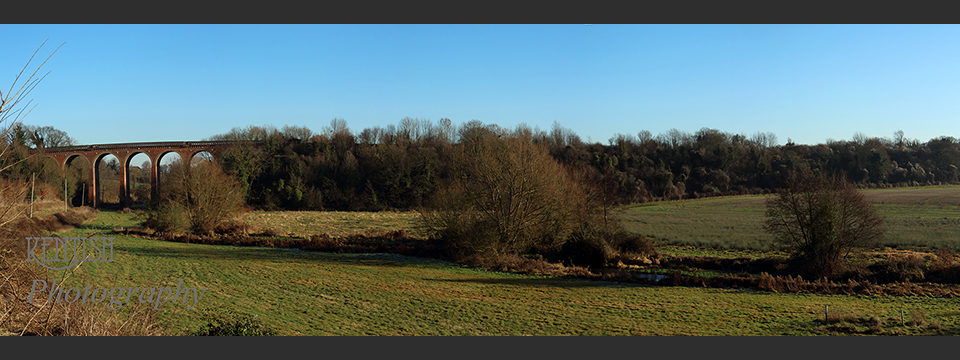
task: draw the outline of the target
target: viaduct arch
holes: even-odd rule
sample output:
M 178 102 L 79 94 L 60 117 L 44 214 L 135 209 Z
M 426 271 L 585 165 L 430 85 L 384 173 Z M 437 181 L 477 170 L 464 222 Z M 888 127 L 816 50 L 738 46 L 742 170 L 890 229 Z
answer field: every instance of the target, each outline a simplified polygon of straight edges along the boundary
M 141 153 L 150 157 L 151 167 L 150 175 L 151 183 L 152 199 L 157 199 L 159 194 L 159 160 L 163 155 L 173 152 L 178 153 L 183 161 L 188 163 L 196 154 L 205 151 L 210 153 L 216 159 L 220 157 L 224 150 L 238 146 L 255 146 L 259 142 L 251 141 L 195 141 L 191 142 L 149 142 L 87 145 L 30 150 L 31 153 L 39 153 L 52 158 L 61 166 L 61 170 L 65 171 L 70 160 L 77 157 L 83 157 L 89 161 L 92 181 L 87 187 L 87 202 L 96 208 L 102 206 L 97 193 L 99 181 L 99 164 L 106 155 L 115 155 L 121 164 L 119 198 L 123 207 L 131 204 L 128 168 L 133 157 Z

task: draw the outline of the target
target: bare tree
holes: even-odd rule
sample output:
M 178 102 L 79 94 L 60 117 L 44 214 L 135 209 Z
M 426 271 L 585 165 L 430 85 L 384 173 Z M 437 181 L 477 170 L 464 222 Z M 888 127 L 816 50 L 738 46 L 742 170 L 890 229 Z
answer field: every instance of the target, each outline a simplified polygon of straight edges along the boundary
M 281 129 L 281 134 L 286 137 L 290 138 L 294 138 L 300 140 L 301 142 L 305 142 L 312 138 L 314 134 L 308 127 L 304 126 L 288 125 L 284 125 Z
M 855 132 L 852 137 L 851 143 L 852 142 L 857 145 L 863 145 L 866 141 L 868 139 L 866 135 L 864 133 L 860 132 Z
M 275 134 L 279 133 L 275 126 L 269 124 L 264 126 L 257 126 L 251 125 L 244 128 L 238 127 L 232 128 L 229 132 L 208 137 L 206 140 L 213 141 L 263 141 Z
M 447 241 L 453 251 L 461 255 L 467 255 L 486 252 L 500 254 L 523 252 L 533 247 L 560 246 L 575 228 L 578 212 L 587 210 L 583 201 L 585 197 L 581 190 L 561 165 L 551 158 L 544 146 L 533 143 L 532 139 L 489 128 L 466 126 L 463 131 L 463 139 L 457 161 L 457 175 L 449 185 L 440 189 L 435 199 L 434 207 L 437 211 L 423 212 L 423 219 L 436 236 Z
M 665 145 L 669 145 L 671 148 L 676 149 L 681 146 L 689 146 L 692 142 L 692 135 L 686 132 L 681 131 L 675 128 L 671 128 L 668 132 L 658 135 L 658 141 Z
M 35 69 L 21 82 L 25 73 L 27 73 L 31 63 L 46 42 L 46 41 L 37 49 L 17 75 L 10 87 L 5 91 L 0 87 L 0 127 L 5 129 L 1 137 L 5 139 L 11 139 L 16 138 L 17 132 L 22 130 L 20 125 L 24 117 L 28 115 L 34 107 L 30 107 L 31 100 L 25 104 L 21 104 L 37 85 L 45 78 L 46 74 L 37 78 L 37 73 L 56 52 L 60 47 L 56 49 Z M 0 191 L 6 198 L 0 206 L 0 228 L 21 215 L 22 211 L 14 202 L 22 198 L 28 189 L 25 185 L 21 186 L 14 182 L 4 182 L 5 184 Z M 0 172 L 16 165 L 17 161 L 11 161 L 10 153 L 19 145 L 16 141 L 5 141 L 0 144 Z
M 332 138 L 336 136 L 342 136 L 351 135 L 350 131 L 345 120 L 341 118 L 333 118 L 328 126 L 323 127 L 323 132 L 328 138 Z
M 76 141 L 72 138 L 64 131 L 55 128 L 51 126 L 45 126 L 41 127 L 37 126 L 28 125 L 23 127 L 23 131 L 25 132 L 31 146 L 35 148 L 50 148 L 76 145 Z
M 828 176 L 806 172 L 800 172 L 792 175 L 776 197 L 768 200 L 765 225 L 765 230 L 774 236 L 775 240 L 791 250 L 793 264 L 797 273 L 818 278 L 835 276 L 842 260 L 854 251 L 876 245 L 884 237 L 884 220 L 875 213 L 870 204 L 844 176 Z
M 763 149 L 771 148 L 776 146 L 778 141 L 776 136 L 773 132 L 768 132 L 764 133 L 759 131 L 753 135 L 750 140 L 760 148 Z
M 235 178 L 225 173 L 217 162 L 202 162 L 188 170 L 182 161 L 176 160 L 170 164 L 170 171 L 161 191 L 161 201 L 157 209 L 146 222 L 148 226 L 166 231 L 182 231 L 191 230 L 197 233 L 207 233 L 221 223 L 231 219 L 240 213 L 244 204 L 242 187 Z
M 893 140 L 896 147 L 901 147 L 905 145 L 906 140 L 904 132 L 901 130 L 899 130 L 894 133 L 894 140 Z

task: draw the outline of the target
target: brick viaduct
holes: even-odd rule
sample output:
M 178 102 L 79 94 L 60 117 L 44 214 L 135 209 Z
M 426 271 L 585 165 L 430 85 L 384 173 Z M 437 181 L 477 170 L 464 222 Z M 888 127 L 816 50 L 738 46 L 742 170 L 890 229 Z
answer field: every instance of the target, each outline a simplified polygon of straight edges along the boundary
M 100 207 L 101 203 L 98 196 L 99 186 L 99 164 L 106 155 L 115 155 L 121 164 L 119 197 L 123 206 L 129 206 L 131 202 L 130 196 L 128 168 L 133 157 L 138 154 L 145 154 L 150 158 L 151 166 L 150 172 L 152 196 L 155 200 L 159 193 L 158 167 L 161 158 L 165 155 L 173 152 L 178 153 L 183 161 L 187 164 L 197 154 L 203 151 L 210 153 L 215 158 L 219 157 L 224 149 L 237 146 L 255 146 L 259 143 L 252 141 L 196 141 L 192 142 L 151 142 L 87 145 L 51 148 L 40 150 L 32 150 L 31 153 L 39 153 L 52 158 L 61 166 L 61 170 L 66 170 L 66 166 L 76 157 L 84 157 L 89 161 L 91 170 L 90 176 L 92 180 L 87 189 L 87 202 L 95 207 Z

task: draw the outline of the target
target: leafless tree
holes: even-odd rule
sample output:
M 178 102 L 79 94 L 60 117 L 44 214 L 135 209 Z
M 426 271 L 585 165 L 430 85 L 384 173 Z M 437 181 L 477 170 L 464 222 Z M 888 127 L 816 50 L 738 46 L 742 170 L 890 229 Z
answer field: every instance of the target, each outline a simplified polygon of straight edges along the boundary
M 312 138 L 315 134 L 306 126 L 284 125 L 281 129 L 281 134 L 289 138 L 294 138 L 298 139 L 302 142 L 306 142 Z
M 854 251 L 876 245 L 884 237 L 884 220 L 872 209 L 870 204 L 844 176 L 828 176 L 806 172 L 795 173 L 779 192 L 778 196 L 767 201 L 765 228 L 779 243 L 786 246 L 792 253 L 792 261 L 797 273 L 818 278 L 836 275 L 842 260 Z
M 868 139 L 866 135 L 864 133 L 860 132 L 855 132 L 852 137 L 852 138 L 851 142 L 857 145 L 863 145 L 866 141 Z
M 39 71 L 60 47 L 56 49 L 35 69 L 31 73 L 29 69 L 31 64 L 46 42 L 46 40 L 34 53 L 17 75 L 8 90 L 0 89 L 0 127 L 5 129 L 1 137 L 5 139 L 10 139 L 14 137 L 12 132 L 18 131 L 24 117 L 28 115 L 34 107 L 30 107 L 31 101 L 22 103 L 37 85 L 45 78 L 47 74 L 37 77 Z M 13 182 L 5 182 L 0 191 L 3 195 L 2 204 L 0 204 L 0 228 L 21 215 L 23 211 L 14 203 L 23 197 L 27 190 L 27 186 Z M 0 142 L 0 172 L 17 164 L 10 160 L 10 154 L 18 144 L 10 141 Z
M 905 145 L 906 141 L 905 135 L 903 131 L 899 130 L 894 133 L 894 143 L 897 147 L 901 147 Z
M 37 126 L 27 125 L 22 127 L 30 143 L 35 148 L 49 148 L 76 145 L 76 141 L 72 138 L 64 131 L 55 128 L 51 126 Z
M 485 252 L 500 254 L 523 252 L 532 247 L 560 246 L 575 228 L 578 212 L 589 210 L 584 202 L 585 195 L 563 167 L 549 156 L 545 147 L 535 143 L 531 139 L 494 128 L 477 127 L 461 130 L 463 140 L 459 148 L 457 175 L 449 185 L 441 188 L 435 198 L 434 211 L 422 212 L 427 225 L 438 237 L 446 240 L 453 250 L 461 255 Z
M 764 132 L 757 132 L 751 137 L 751 141 L 759 147 L 759 148 L 764 149 L 771 148 L 776 146 L 778 141 L 776 135 L 771 132 L 762 133 Z
M 218 224 L 230 220 L 241 212 L 243 204 L 242 188 L 237 180 L 223 171 L 218 163 L 206 161 L 187 169 L 182 161 L 176 160 L 169 165 L 171 170 L 161 190 L 161 201 L 157 211 L 151 215 L 148 225 L 162 230 L 191 230 L 197 233 L 205 233 L 214 229 Z
M 264 126 L 257 126 L 251 125 L 244 128 L 238 127 L 232 128 L 229 132 L 222 134 L 218 134 L 207 138 L 206 140 L 213 141 L 263 141 L 275 134 L 279 133 L 275 126 L 269 124 Z

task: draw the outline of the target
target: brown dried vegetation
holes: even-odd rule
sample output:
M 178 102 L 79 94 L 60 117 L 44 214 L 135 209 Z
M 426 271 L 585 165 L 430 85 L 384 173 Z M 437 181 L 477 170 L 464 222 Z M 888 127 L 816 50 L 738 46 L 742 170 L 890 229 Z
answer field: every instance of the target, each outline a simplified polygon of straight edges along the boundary
M 439 239 L 450 256 L 455 259 L 498 258 L 505 256 L 500 262 L 509 262 L 516 255 L 535 254 L 552 261 L 575 266 L 601 267 L 620 256 L 656 254 L 651 243 L 644 237 L 626 232 L 618 221 L 609 214 L 614 188 L 595 181 L 604 178 L 591 168 L 565 167 L 551 157 L 546 147 L 533 141 L 531 133 L 523 131 L 510 132 L 493 126 L 467 126 L 461 132 L 461 143 L 455 148 L 454 177 L 436 192 L 431 210 L 421 210 L 421 217 L 432 238 Z
M 243 195 L 241 186 L 237 180 L 223 172 L 220 166 L 213 162 L 202 162 L 196 166 L 188 166 L 178 161 L 171 165 L 172 171 L 166 175 L 167 181 L 161 194 L 161 199 L 155 211 L 148 215 L 145 225 L 157 231 L 172 233 L 192 232 L 200 234 L 212 232 L 217 226 L 238 216 L 243 209 Z
M 15 335 L 37 335 L 74 336 L 78 335 L 101 336 L 132 335 L 163 335 L 163 329 L 158 326 L 148 305 L 132 304 L 123 314 L 93 303 L 59 302 L 29 303 L 27 298 L 35 280 L 51 281 L 46 272 L 40 272 L 35 264 L 24 261 L 28 248 L 24 237 L 41 235 L 45 230 L 77 226 L 96 216 L 96 211 L 90 208 L 75 208 L 68 212 L 29 219 L 24 218 L 0 228 L 0 334 Z M 83 276 L 83 269 L 81 265 L 67 273 L 61 281 L 72 276 Z

